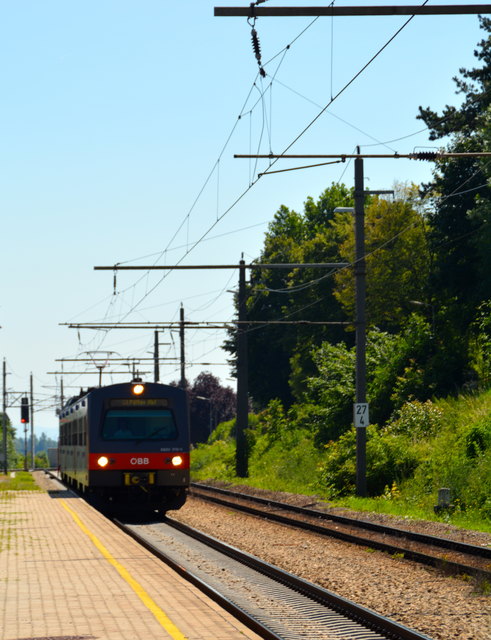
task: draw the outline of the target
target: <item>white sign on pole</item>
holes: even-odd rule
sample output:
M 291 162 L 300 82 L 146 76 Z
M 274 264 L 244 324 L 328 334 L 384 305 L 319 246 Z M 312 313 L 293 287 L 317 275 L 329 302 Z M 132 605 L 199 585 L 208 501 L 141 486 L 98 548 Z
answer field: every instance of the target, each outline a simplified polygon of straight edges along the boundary
M 354 424 L 356 428 L 366 428 L 369 424 L 369 403 L 354 403 Z

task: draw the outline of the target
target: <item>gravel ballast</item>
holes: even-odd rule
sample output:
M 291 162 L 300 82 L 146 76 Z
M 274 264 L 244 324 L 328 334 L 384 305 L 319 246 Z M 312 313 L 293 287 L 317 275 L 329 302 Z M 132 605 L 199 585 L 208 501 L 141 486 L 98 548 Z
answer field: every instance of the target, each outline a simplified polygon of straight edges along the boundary
M 182 509 L 168 514 L 172 517 L 297 575 L 419 631 L 437 640 L 491 640 L 491 599 L 480 592 L 476 583 L 443 575 L 437 571 L 384 553 L 370 550 L 265 521 L 190 497 Z M 467 537 L 459 530 L 459 537 L 476 544 L 489 542 L 489 536 L 469 532 Z M 420 526 L 433 535 L 443 535 L 436 531 L 441 524 L 422 522 Z M 276 495 L 277 500 L 285 499 Z

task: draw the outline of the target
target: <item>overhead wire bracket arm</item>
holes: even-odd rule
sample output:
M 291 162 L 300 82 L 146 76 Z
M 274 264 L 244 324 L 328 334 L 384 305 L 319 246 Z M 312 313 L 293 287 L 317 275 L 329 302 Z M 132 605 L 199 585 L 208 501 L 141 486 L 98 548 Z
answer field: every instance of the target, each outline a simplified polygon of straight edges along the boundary
M 407 5 L 398 6 L 394 5 L 384 6 L 353 6 L 337 7 L 333 6 L 317 7 L 260 7 L 252 5 L 248 7 L 214 7 L 214 17 L 251 17 L 251 7 L 254 7 L 253 17 L 267 17 L 324 16 L 334 17 L 351 16 L 379 16 L 406 15 L 413 16 L 480 14 L 491 13 L 491 4 L 477 4 L 423 6 Z
M 447 158 L 491 157 L 491 152 L 415 152 L 407 154 L 401 154 L 397 153 L 389 154 L 296 154 L 234 154 L 234 158 L 239 159 L 249 159 L 253 158 L 264 159 L 332 159 L 336 158 L 347 159 L 401 159 L 424 160 L 432 161 Z
M 94 270 L 173 270 L 178 269 L 182 270 L 191 269 L 233 269 L 240 268 L 240 265 L 234 264 L 225 264 L 223 265 L 160 265 L 121 266 L 117 265 L 113 266 L 94 266 Z M 341 268 L 349 266 L 350 263 L 339 262 L 337 263 L 252 263 L 244 266 L 249 269 L 284 269 L 307 268 Z

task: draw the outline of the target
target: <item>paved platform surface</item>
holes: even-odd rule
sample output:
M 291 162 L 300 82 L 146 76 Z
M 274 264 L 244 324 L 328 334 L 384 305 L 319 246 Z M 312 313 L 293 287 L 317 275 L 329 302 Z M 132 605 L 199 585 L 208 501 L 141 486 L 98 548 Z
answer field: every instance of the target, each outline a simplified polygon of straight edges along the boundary
M 158 640 L 163 639 L 184 640 L 256 640 L 260 638 L 144 549 L 82 500 L 70 492 L 62 490 L 37 492 L 4 492 L 0 497 L 0 640 Z

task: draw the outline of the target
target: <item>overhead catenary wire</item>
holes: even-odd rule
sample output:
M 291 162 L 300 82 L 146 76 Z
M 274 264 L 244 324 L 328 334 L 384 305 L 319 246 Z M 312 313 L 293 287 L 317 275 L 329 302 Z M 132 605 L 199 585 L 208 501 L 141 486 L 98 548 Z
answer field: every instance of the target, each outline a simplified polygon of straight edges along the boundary
M 123 316 L 127 317 L 141 302 L 144 299 L 159 285 L 162 280 L 162 278 L 155 286 L 147 290 L 144 296 L 134 304 L 131 305 L 131 309 Z M 219 222 L 235 205 L 245 194 L 248 190 L 247 188 L 232 205 L 232 206 L 227 209 L 222 216 L 217 216 L 216 222 Z M 190 251 L 202 241 L 209 232 L 209 229 L 189 250 L 186 254 Z M 251 186 L 256 182 L 255 181 Z
M 332 99 L 320 112 L 285 149 L 284 153 L 306 132 L 330 105 L 335 100 L 347 89 L 380 54 L 411 21 L 412 16 L 396 32 L 361 69 L 352 78 Z M 225 216 L 229 213 L 257 182 L 257 177 L 247 188 L 243 190 L 214 222 L 186 252 L 183 256 L 182 260 L 198 245 Z M 123 316 L 123 320 L 151 293 L 157 288 L 165 277 L 165 274 L 157 283 L 134 303 L 129 311 Z M 231 137 L 237 123 L 236 122 L 226 141 L 221 153 L 223 153 Z M 211 171 L 198 196 L 199 197 L 204 189 L 214 170 Z M 177 233 L 182 227 L 184 221 L 172 238 L 170 242 L 175 238 Z M 307 28 L 309 28 L 315 21 L 314 19 Z M 193 209 L 197 200 L 193 204 Z M 422 4 L 426 4 L 427 0 Z M 251 88 L 249 95 L 253 89 Z M 305 29 L 302 34 L 307 30 Z M 190 215 L 191 211 L 187 214 Z
M 165 249 L 160 252 L 156 262 L 163 256 L 188 220 L 191 214 L 213 175 L 226 149 L 239 122 L 243 116 L 245 107 L 256 85 L 254 81 L 249 91 L 237 118 L 220 151 L 217 160 L 210 171 L 196 197 L 187 213 L 173 235 L 168 242 Z M 217 218 L 216 223 L 212 225 L 208 231 L 196 241 L 192 243 L 191 249 L 187 244 L 185 253 L 183 258 L 200 243 L 224 216 L 219 217 L 217 213 Z M 278 54 L 285 53 L 290 49 L 291 45 L 299 39 L 314 23 L 316 18 L 306 27 L 283 49 Z M 131 305 L 131 309 L 125 313 L 123 317 L 126 317 L 142 302 L 142 297 L 138 302 Z M 147 297 L 161 282 L 164 278 L 161 278 L 154 287 L 145 293 L 143 299 Z M 125 290 L 133 289 L 140 282 L 146 277 L 142 276 L 132 285 Z M 278 56 L 275 56 L 268 61 L 268 64 L 274 60 Z M 256 104 L 260 103 L 260 97 Z M 229 208 L 226 213 L 230 210 Z

